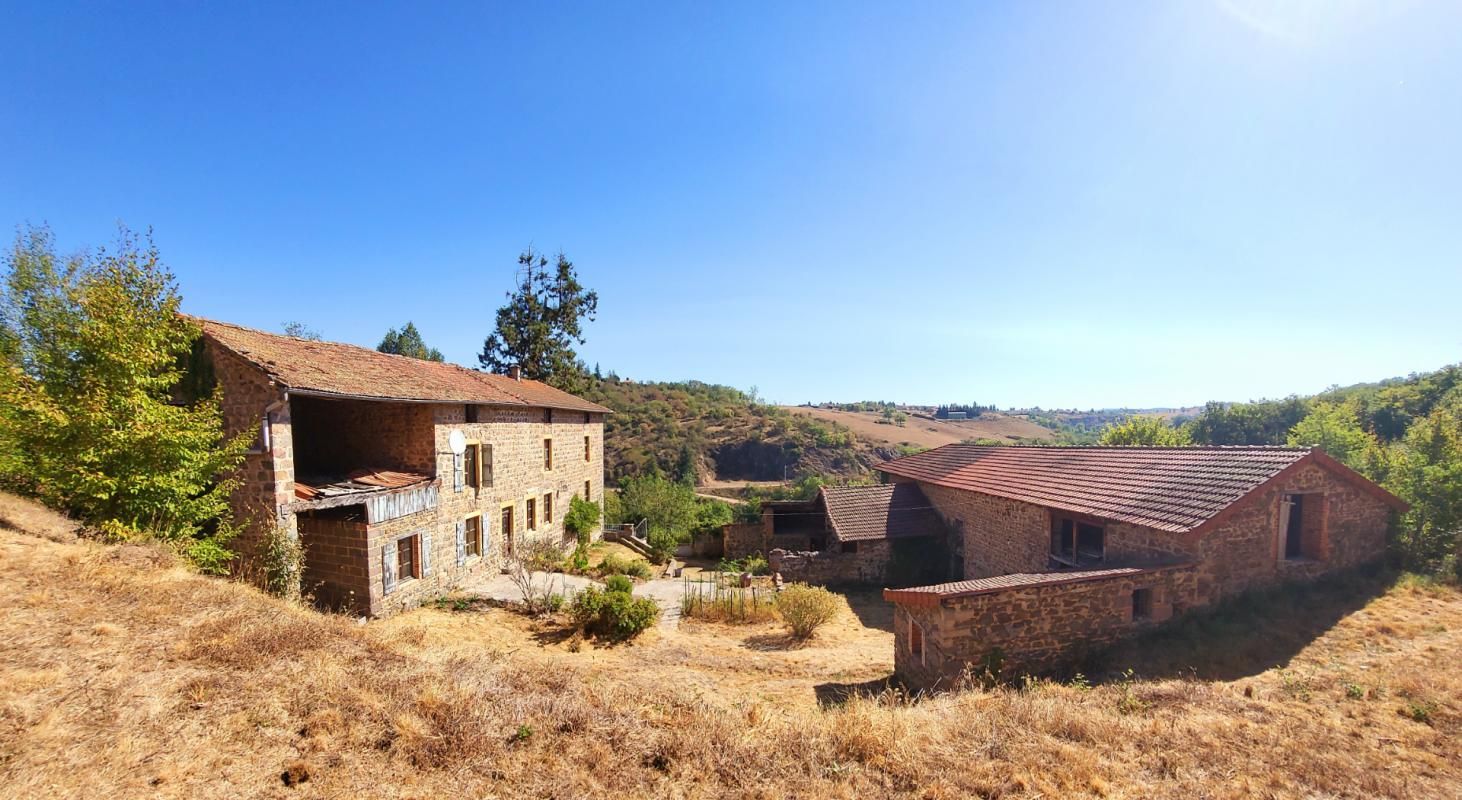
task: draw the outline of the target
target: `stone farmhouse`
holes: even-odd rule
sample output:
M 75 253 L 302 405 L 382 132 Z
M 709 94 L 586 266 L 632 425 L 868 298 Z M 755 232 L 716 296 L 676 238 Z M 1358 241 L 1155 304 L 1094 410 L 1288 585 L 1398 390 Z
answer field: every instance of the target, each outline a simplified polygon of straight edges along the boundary
M 884 590 L 884 598 L 895 605 L 895 670 L 907 683 L 926 689 L 948 684 L 966 671 L 1043 672 L 1066 666 L 1083 651 L 1242 592 L 1343 570 L 1380 559 L 1394 512 L 1404 511 L 1405 503 L 1317 449 L 1266 447 L 1147 448 L 1139 447 L 991 447 L 957 444 L 882 463 L 877 467 L 900 493 L 917 489 L 956 539 L 955 555 L 963 580 Z
M 196 320 L 204 332 L 195 365 L 218 387 L 227 433 L 255 432 L 232 503 L 238 518 L 249 522 L 240 550 L 249 554 L 266 530 L 277 527 L 302 542 L 305 554 L 303 584 L 321 605 L 379 617 L 433 598 L 469 576 L 499 571 L 527 537 L 569 541 L 561 520 L 573 495 L 601 502 L 604 486 L 603 421 L 608 409 L 535 381 L 383 353 L 352 345 L 299 339 L 208 320 Z

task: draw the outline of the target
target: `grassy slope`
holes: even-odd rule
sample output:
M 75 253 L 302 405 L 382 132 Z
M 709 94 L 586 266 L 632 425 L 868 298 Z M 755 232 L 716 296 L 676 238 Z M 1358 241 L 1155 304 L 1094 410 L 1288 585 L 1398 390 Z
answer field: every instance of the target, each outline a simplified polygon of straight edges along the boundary
M 807 416 L 846 426 L 863 440 L 875 445 L 894 447 L 909 445 L 929 448 L 983 438 L 1002 440 L 1009 443 L 1052 439 L 1052 431 L 1023 419 L 996 413 L 988 414 L 974 420 L 954 421 L 940 421 L 911 416 L 904 426 L 881 424 L 879 413 L 850 411 L 813 407 L 783 407 L 791 413 Z
M 1081 689 L 1046 684 L 1030 690 L 970 691 L 913 704 L 859 699 L 826 711 L 809 701 L 759 700 L 758 671 L 782 681 L 817 670 L 821 647 L 840 648 L 836 635 L 802 650 L 757 649 L 758 637 L 708 632 L 582 654 L 548 644 L 506 612 L 455 615 L 429 609 L 368 626 L 285 606 L 246 587 L 190 574 L 146 547 L 66 543 L 0 530 L 4 593 L 0 595 L 0 781 L 16 797 L 436 797 L 440 796 L 869 797 L 1455 797 L 1461 795 L 1462 596 L 1454 590 L 1400 585 L 1367 602 L 1352 591 L 1324 591 L 1241 627 L 1216 621 L 1188 642 L 1170 636 L 1159 654 L 1136 654 L 1138 670 L 1170 675 L 1224 653 L 1233 676 L 1209 680 L 1169 677 Z M 1427 724 L 1401 715 L 1413 704 L 1431 704 Z M 16 520 L 14 500 L 0 496 L 0 520 Z M 292 769 L 310 780 L 286 789 L 281 775 Z M 692 682 L 684 665 L 698 661 L 707 680 Z M 1299 632 L 1278 648 L 1268 644 L 1282 628 Z M 1253 647 L 1263 652 L 1247 669 L 1240 656 Z

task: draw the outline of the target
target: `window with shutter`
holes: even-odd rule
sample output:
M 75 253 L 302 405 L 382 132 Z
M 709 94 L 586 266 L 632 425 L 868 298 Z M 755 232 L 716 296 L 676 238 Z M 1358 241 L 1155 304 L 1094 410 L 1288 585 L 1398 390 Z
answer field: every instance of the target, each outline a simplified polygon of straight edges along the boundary
M 382 549 L 383 594 L 389 594 L 396 588 L 398 559 L 397 542 L 391 541 L 385 544 Z
M 420 534 L 421 560 L 421 574 L 423 577 L 431 575 L 431 538 L 429 530 Z
M 453 454 L 453 471 L 454 491 L 459 492 L 463 491 L 464 485 L 464 458 L 463 454 Z
M 461 566 L 465 563 L 467 555 L 466 530 L 466 521 L 457 521 L 455 528 L 455 539 L 456 561 L 457 566 Z

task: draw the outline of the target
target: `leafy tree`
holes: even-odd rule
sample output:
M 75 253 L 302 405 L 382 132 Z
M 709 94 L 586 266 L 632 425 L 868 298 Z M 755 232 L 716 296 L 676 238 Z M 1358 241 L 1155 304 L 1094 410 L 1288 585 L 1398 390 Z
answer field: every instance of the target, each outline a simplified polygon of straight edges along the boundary
M 571 392 L 582 392 L 588 385 L 586 369 L 577 357 L 574 346 L 585 342 L 581 322 L 594 319 L 597 308 L 597 293 L 582 286 L 572 263 L 560 252 L 551 270 L 548 259 L 529 248 L 519 256 L 519 281 L 516 290 L 507 294 L 508 303 L 497 311 L 495 331 L 486 338 L 478 361 L 484 369 L 500 372 L 511 366 L 521 367 L 523 377 L 544 381 Z
M 413 322 L 409 321 L 399 330 L 390 328 L 376 348 L 379 352 L 407 356 L 413 358 L 437 362 L 444 362 L 443 354 L 437 349 L 427 346 Z
M 1437 570 L 1450 558 L 1456 571 L 1462 576 L 1462 403 L 1435 407 L 1430 414 L 1410 426 L 1395 453 L 1386 487 L 1411 504 L 1411 510 L 1401 519 L 1398 544 L 1403 561 L 1409 569 Z
M 1364 471 L 1367 454 L 1377 444 L 1373 437 L 1363 429 L 1352 405 L 1321 401 L 1314 404 L 1309 414 L 1290 430 L 1287 441 L 1290 446 L 1319 446 L 1327 454 L 1358 471 Z
M 670 532 L 678 536 L 691 530 L 696 520 L 696 499 L 693 489 L 685 484 L 670 480 L 658 475 L 646 475 L 623 479 L 618 496 L 621 521 L 636 522 L 642 519 L 648 520 L 649 529 Z
M 601 514 L 600 506 L 594 502 L 575 495 L 571 497 L 569 510 L 565 517 L 564 522 L 566 530 L 575 535 L 581 545 L 587 545 L 595 527 L 599 525 Z
M 314 341 L 318 341 L 322 339 L 322 334 L 317 330 L 306 325 L 305 323 L 297 321 L 289 321 L 282 324 L 282 329 L 285 335 L 296 338 Z
M 0 402 L 1 481 L 77 516 L 117 539 L 151 535 L 174 544 L 207 571 L 223 571 L 231 554 L 225 545 L 235 532 L 227 504 L 235 470 L 248 443 L 248 434 L 223 442 L 220 407 L 211 397 L 188 403 L 175 402 L 175 392 L 199 329 L 178 313 L 180 296 L 150 237 L 141 242 L 124 228 L 115 251 L 58 258 L 50 230 L 41 227 L 19 235 L 9 256 L 0 293 L 0 339 L 5 356 Z
M 1278 445 L 1286 443 L 1289 431 L 1308 414 L 1308 405 L 1303 399 L 1294 396 L 1281 400 L 1265 400 L 1251 403 L 1231 404 L 1210 401 L 1188 428 L 1193 442 L 1205 445 Z
M 1101 430 L 1099 444 L 1113 446 L 1157 446 L 1168 447 L 1185 446 L 1191 444 L 1191 439 L 1186 430 L 1173 427 L 1160 417 L 1152 416 L 1133 416 L 1123 421 L 1110 424 Z

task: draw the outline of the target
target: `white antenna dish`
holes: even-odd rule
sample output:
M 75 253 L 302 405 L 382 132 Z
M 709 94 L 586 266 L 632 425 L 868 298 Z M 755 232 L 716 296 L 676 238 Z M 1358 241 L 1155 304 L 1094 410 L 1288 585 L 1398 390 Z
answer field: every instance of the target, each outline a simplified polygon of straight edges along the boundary
M 454 455 L 460 455 L 465 452 L 466 444 L 466 439 L 461 430 L 453 430 L 449 435 L 448 445 L 451 451 Z

